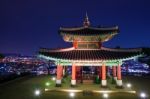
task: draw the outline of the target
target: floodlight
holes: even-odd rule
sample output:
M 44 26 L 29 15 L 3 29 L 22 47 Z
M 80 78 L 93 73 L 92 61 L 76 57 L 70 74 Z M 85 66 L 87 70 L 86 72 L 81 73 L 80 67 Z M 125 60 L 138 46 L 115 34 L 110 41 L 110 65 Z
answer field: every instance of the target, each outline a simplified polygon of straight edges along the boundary
M 68 95 L 71 97 L 74 97 L 75 95 L 76 94 L 72 92 Z
M 106 93 L 104 93 L 103 96 L 104 98 L 108 98 L 108 94 Z
M 41 94 L 40 90 L 35 90 L 34 94 L 37 96 L 39 96 Z

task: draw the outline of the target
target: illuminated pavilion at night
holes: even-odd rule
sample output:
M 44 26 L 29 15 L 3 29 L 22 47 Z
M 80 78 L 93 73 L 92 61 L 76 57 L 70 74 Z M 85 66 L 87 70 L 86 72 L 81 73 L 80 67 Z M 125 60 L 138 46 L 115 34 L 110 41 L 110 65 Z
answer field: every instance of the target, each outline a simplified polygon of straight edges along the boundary
M 99 77 L 101 81 L 101 86 L 106 88 L 107 84 L 107 71 L 108 73 L 107 67 L 113 68 L 112 69 L 112 75 L 118 87 L 122 87 L 122 83 L 121 66 L 124 61 L 132 59 L 136 59 L 142 55 L 140 47 L 139 49 L 114 49 L 103 47 L 103 42 L 109 41 L 111 39 L 116 35 L 118 34 L 119 30 L 118 26 L 112 27 L 92 27 L 89 20 L 87 14 L 86 17 L 83 23 L 83 26 L 79 27 L 67 28 L 63 28 L 61 27 L 59 31 L 60 34 L 66 42 L 71 42 L 74 46 L 70 48 L 58 49 L 51 49 L 41 48 L 39 52 L 39 57 L 49 60 L 50 60 L 54 61 L 57 66 L 57 71 L 56 86 L 61 86 L 63 76 L 63 72 L 66 66 L 71 66 L 72 68 L 71 83 L 72 87 L 76 85 L 78 81 L 84 82 L 84 76 L 82 73 L 82 68 L 80 67 L 86 66 L 90 66 L 95 67 L 98 73 Z

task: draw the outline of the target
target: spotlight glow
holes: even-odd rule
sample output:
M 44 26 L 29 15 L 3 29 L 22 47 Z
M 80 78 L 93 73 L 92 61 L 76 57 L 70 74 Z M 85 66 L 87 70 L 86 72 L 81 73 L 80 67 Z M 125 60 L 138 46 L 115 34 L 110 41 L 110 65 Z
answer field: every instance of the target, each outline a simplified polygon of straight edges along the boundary
M 141 94 L 140 92 L 140 97 L 142 98 L 146 98 L 147 97 L 146 93 L 142 92 Z
M 40 90 L 35 90 L 34 94 L 37 96 L 39 96 L 41 94 Z
M 104 93 L 103 96 L 104 98 L 108 98 L 108 94 L 106 93 Z
M 52 77 L 52 80 L 55 81 L 57 79 L 54 77 Z
M 45 85 L 48 86 L 51 84 L 48 82 L 46 82 Z
M 71 97 L 74 97 L 75 95 L 76 94 L 72 92 L 68 95 Z
M 126 86 L 129 88 L 133 87 L 132 86 L 129 82 Z
M 108 94 L 106 93 L 104 93 L 103 96 L 104 98 L 108 98 Z

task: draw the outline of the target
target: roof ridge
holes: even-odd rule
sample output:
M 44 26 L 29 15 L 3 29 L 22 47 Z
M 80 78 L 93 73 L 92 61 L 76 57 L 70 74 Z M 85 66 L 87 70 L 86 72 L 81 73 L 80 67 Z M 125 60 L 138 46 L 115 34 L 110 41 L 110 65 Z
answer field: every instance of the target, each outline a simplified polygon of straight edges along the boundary
M 71 31 L 76 30 L 89 29 L 102 30 L 110 30 L 114 29 L 118 30 L 119 29 L 118 26 L 115 26 L 111 27 L 69 27 L 71 28 L 67 27 L 69 28 L 61 27 L 60 28 L 60 32 L 61 30 L 64 31 L 62 30 L 66 31 L 64 30 Z

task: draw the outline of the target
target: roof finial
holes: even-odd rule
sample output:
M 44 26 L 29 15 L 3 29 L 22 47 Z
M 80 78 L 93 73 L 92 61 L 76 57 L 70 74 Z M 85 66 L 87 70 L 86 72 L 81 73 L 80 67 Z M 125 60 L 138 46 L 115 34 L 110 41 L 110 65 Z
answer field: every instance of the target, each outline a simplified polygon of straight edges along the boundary
M 89 27 L 90 26 L 90 22 L 86 11 L 86 16 L 84 21 L 83 24 L 84 27 Z

